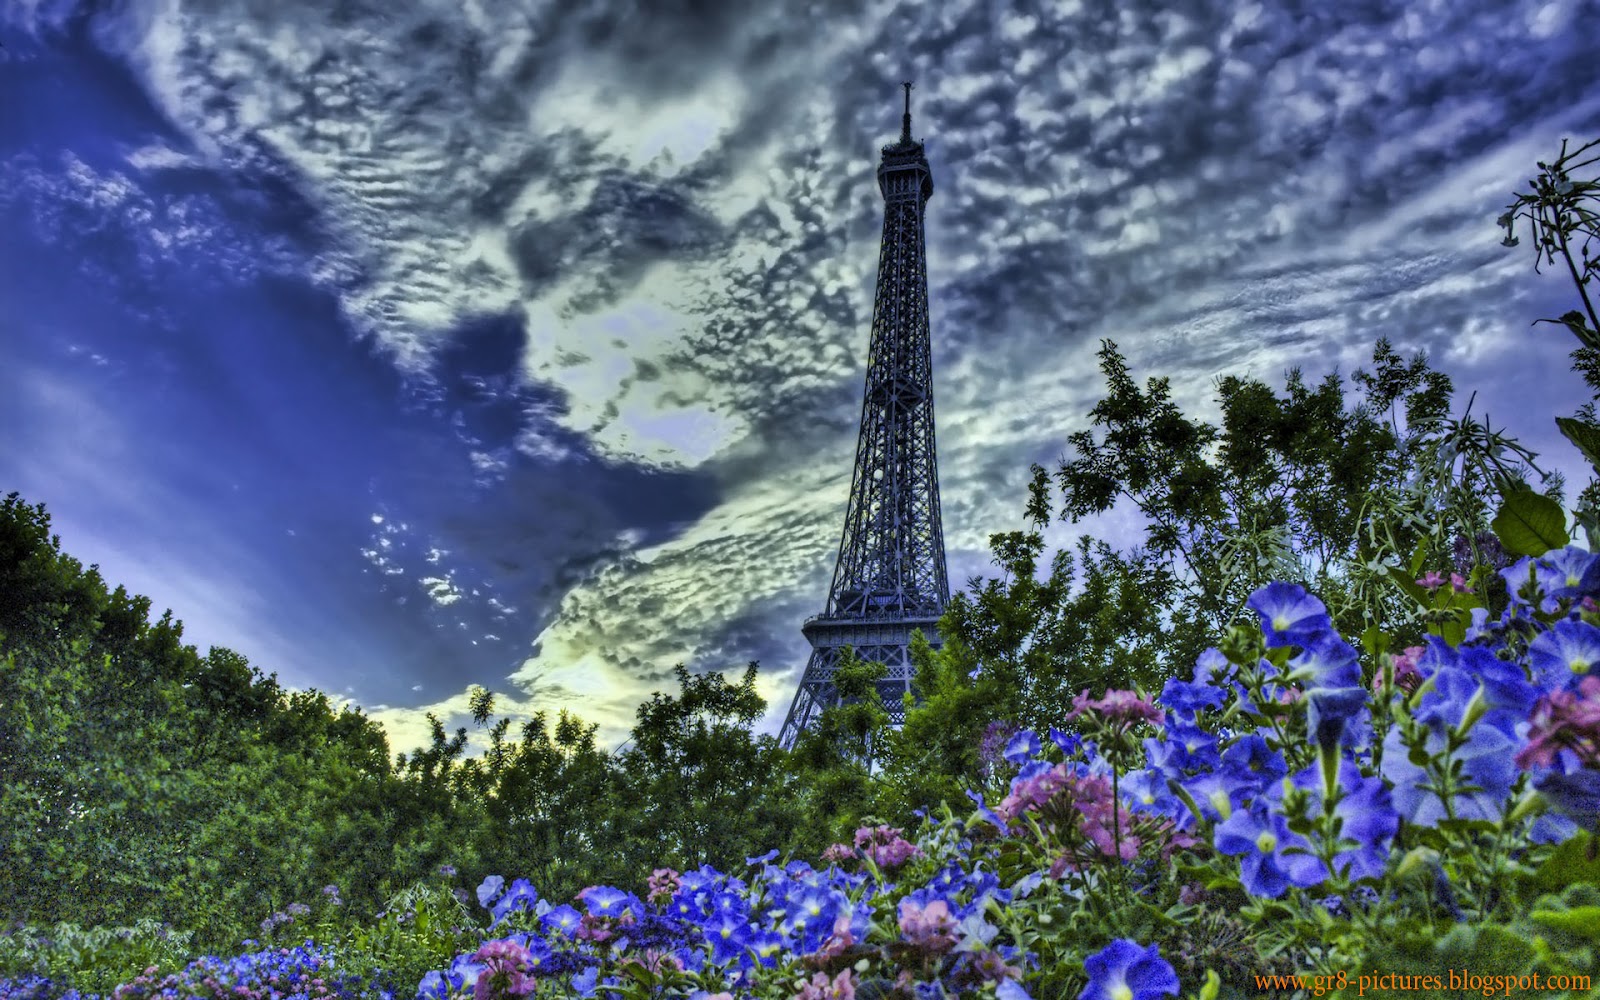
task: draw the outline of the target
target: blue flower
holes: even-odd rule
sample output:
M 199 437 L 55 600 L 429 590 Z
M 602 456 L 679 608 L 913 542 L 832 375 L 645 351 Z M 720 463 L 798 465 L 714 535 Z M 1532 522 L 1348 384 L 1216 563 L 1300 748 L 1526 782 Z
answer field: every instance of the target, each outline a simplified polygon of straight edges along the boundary
M 1305 646 L 1313 639 L 1332 629 L 1332 622 L 1322 602 L 1309 594 L 1299 585 L 1274 581 L 1252 593 L 1245 603 L 1261 617 L 1261 626 L 1269 648 L 1293 644 Z
M 1231 775 L 1249 781 L 1257 793 L 1265 792 L 1269 786 L 1281 780 L 1288 772 L 1287 764 L 1282 754 L 1272 748 L 1260 734 L 1252 732 L 1242 737 L 1222 753 L 1222 768 Z
M 1184 789 L 1201 809 L 1206 818 L 1213 820 L 1225 819 L 1255 796 L 1257 782 L 1252 778 L 1247 778 L 1229 770 L 1206 771 L 1182 783 Z M 1189 826 L 1185 818 L 1180 825 Z
M 1349 879 L 1381 877 L 1385 868 L 1389 845 L 1398 831 L 1399 815 L 1392 806 L 1390 793 L 1380 777 L 1365 778 L 1354 762 L 1344 758 L 1339 765 L 1338 777 L 1340 796 L 1334 808 L 1334 815 L 1340 820 L 1340 839 L 1351 843 L 1334 855 L 1334 867 Z M 1295 775 L 1294 784 L 1309 793 L 1310 815 L 1320 815 L 1322 808 L 1322 779 L 1319 766 L 1314 765 Z
M 1159 702 L 1170 711 L 1191 714 L 1207 708 L 1220 708 L 1227 694 L 1223 689 L 1208 684 L 1183 681 L 1172 677 L 1165 684 L 1158 698 Z
M 1506 583 L 1514 604 L 1523 605 L 1528 604 L 1519 592 L 1528 582 L 1531 569 L 1537 587 L 1542 593 L 1539 608 L 1546 613 L 1555 612 L 1559 599 L 1566 598 L 1575 601 L 1584 596 L 1596 596 L 1600 589 L 1600 557 L 1570 545 L 1560 550 L 1553 550 L 1537 558 L 1525 557 L 1500 572 Z
M 1141 948 L 1136 942 L 1126 939 L 1118 939 L 1085 961 L 1085 972 L 1090 978 L 1079 1000 L 1155 1000 L 1165 994 L 1178 994 L 1179 982 L 1173 967 L 1161 957 L 1157 945 Z
M 1304 887 L 1320 884 L 1328 875 L 1321 861 L 1307 851 L 1310 847 L 1303 838 L 1288 829 L 1287 820 L 1280 814 L 1269 811 L 1264 803 L 1258 802 L 1251 809 L 1237 811 L 1217 826 L 1214 835 L 1214 845 L 1220 853 L 1241 856 L 1241 881 L 1246 891 L 1252 895 L 1270 898 L 1280 897 L 1290 885 Z
M 1456 818 L 1498 821 L 1517 771 L 1513 758 L 1518 742 L 1486 719 L 1471 729 L 1468 742 L 1454 753 L 1454 762 L 1459 762 L 1460 780 L 1471 788 L 1456 792 L 1451 801 Z M 1394 786 L 1393 806 L 1405 821 L 1421 826 L 1434 827 L 1446 814 L 1443 801 L 1431 786 L 1439 779 L 1427 769 L 1412 762 L 1399 726 L 1394 726 L 1385 738 L 1381 772 Z M 1459 705 L 1453 712 L 1441 711 L 1429 729 L 1422 750 L 1432 758 L 1445 751 L 1448 739 L 1447 726 L 1454 726 L 1460 719 Z
M 499 875 L 490 875 L 479 885 L 476 891 L 480 905 L 486 908 L 490 906 L 491 902 L 499 895 L 505 884 L 504 878 Z
M 610 886 L 597 886 L 586 888 L 578 896 L 586 905 L 589 915 L 596 917 L 620 917 L 628 908 L 630 894 Z
M 1331 630 L 1307 638 L 1302 644 L 1302 650 L 1287 662 L 1288 671 L 1310 676 L 1304 686 L 1308 688 L 1334 688 L 1359 687 L 1362 682 L 1359 654 L 1356 649 Z
M 1020 765 L 1037 758 L 1041 750 L 1041 744 L 1036 734 L 1030 730 L 1021 730 L 1012 737 L 1005 748 L 1003 755 L 1007 761 L 1016 765 Z
M 574 975 L 570 982 L 571 987 L 584 997 L 594 996 L 598 981 L 599 970 L 598 966 L 590 966 Z
M 1595 665 L 1600 662 L 1600 629 L 1584 622 L 1565 619 L 1555 623 L 1550 629 L 1534 638 L 1528 648 L 1528 656 L 1535 683 L 1542 692 L 1552 692 L 1566 689 L 1574 685 L 1579 678 L 1595 671 Z
M 509 891 L 494 904 L 491 911 L 494 919 L 494 923 L 498 923 L 513 910 L 529 909 L 537 900 L 537 894 L 527 879 L 518 879 L 513 882 Z
M 997 1000 L 1032 1000 L 1031 995 L 1014 980 L 1006 978 L 996 987 L 995 994 Z
M 712 961 L 721 964 L 728 963 L 742 956 L 750 939 L 750 928 L 747 920 L 733 913 L 723 912 L 715 916 L 702 926 L 705 939 L 713 946 Z
M 558 931 L 568 936 L 573 935 L 581 924 L 581 914 L 576 909 L 569 905 L 564 904 L 550 910 L 543 915 L 541 921 L 547 929 Z
M 1081 740 L 1077 735 L 1065 733 L 1054 727 L 1050 727 L 1048 734 L 1050 739 L 1061 751 L 1065 756 L 1069 757 L 1075 754 L 1081 746 Z
M 1334 753 L 1345 740 L 1350 722 L 1358 716 L 1369 700 L 1367 689 L 1359 686 L 1341 687 L 1313 687 L 1306 692 L 1308 731 L 1314 746 L 1327 753 Z
M 1557 812 L 1575 821 L 1586 829 L 1593 829 L 1600 820 L 1600 771 L 1584 768 L 1565 773 L 1552 770 L 1539 775 L 1533 785 Z
M 1197 657 L 1192 676 L 1192 682 L 1197 685 L 1223 687 L 1235 678 L 1235 666 L 1217 648 L 1213 647 L 1205 650 Z
M 1179 717 L 1168 720 L 1164 739 L 1148 738 L 1144 741 L 1149 766 L 1160 770 L 1170 777 L 1180 778 L 1187 772 L 1212 768 L 1219 765 L 1221 759 L 1216 737 L 1188 720 Z
M 1525 719 L 1538 699 L 1539 691 L 1530 683 L 1520 664 L 1500 659 L 1494 652 L 1481 646 L 1464 646 L 1458 651 L 1457 660 L 1461 668 L 1479 679 L 1484 687 L 1485 698 L 1491 707 L 1508 711 L 1512 714 L 1513 722 Z M 1430 636 L 1430 640 L 1443 642 L 1438 637 Z
M 995 826 L 1001 834 L 1009 834 L 1009 829 L 1005 822 L 986 805 L 982 793 L 968 788 L 966 795 L 976 804 L 978 813 L 982 818 Z
M 1133 810 L 1153 813 L 1180 821 L 1187 807 L 1169 790 L 1164 773 L 1153 769 L 1143 769 L 1123 775 L 1118 788 Z

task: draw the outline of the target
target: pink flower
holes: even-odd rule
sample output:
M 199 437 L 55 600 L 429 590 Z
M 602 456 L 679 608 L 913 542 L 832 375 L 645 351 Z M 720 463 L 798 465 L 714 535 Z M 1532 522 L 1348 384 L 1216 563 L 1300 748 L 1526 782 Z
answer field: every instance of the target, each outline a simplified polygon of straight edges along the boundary
M 881 869 L 895 868 L 921 853 L 917 847 L 903 839 L 901 830 L 885 826 L 879 826 L 874 828 L 862 827 L 855 832 L 855 844 L 871 861 Z M 833 845 L 850 853 L 850 849 L 844 845 Z M 826 853 L 823 860 L 833 860 Z
M 845 969 L 830 981 L 826 973 L 817 972 L 810 983 L 805 984 L 795 996 L 793 1000 L 855 1000 L 855 986 L 853 970 Z
M 1412 646 L 1406 648 L 1402 654 L 1393 656 L 1393 670 L 1394 686 L 1409 695 L 1414 692 L 1423 679 L 1417 665 L 1418 659 L 1425 650 L 1423 646 Z M 1380 692 L 1382 687 L 1382 672 L 1377 672 L 1372 683 L 1375 694 Z
M 821 856 L 822 861 L 832 864 L 840 864 L 853 859 L 855 855 L 854 850 L 850 845 L 842 843 L 835 843 L 826 849 Z
M 937 899 L 923 905 L 908 898 L 900 900 L 898 920 L 902 936 L 911 945 L 933 954 L 944 953 L 957 942 L 954 933 L 956 922 L 945 900 Z
M 1535 706 L 1529 720 L 1528 744 L 1517 753 L 1514 759 L 1517 765 L 1524 769 L 1553 766 L 1557 754 L 1563 749 L 1572 750 L 1583 765 L 1600 768 L 1600 677 L 1590 675 L 1581 679 L 1576 692 L 1569 690 L 1553 692 L 1542 697 Z
M 669 898 L 677 892 L 680 884 L 680 874 L 675 870 L 668 868 L 659 868 L 654 870 L 647 882 L 647 898 L 653 902 L 663 899 Z
M 1415 583 L 1430 593 L 1436 590 L 1445 583 L 1444 577 L 1435 571 L 1430 571 L 1422 577 L 1416 580 Z
M 829 937 L 817 951 L 815 955 L 823 959 L 833 958 L 845 952 L 856 943 L 851 928 L 851 913 L 846 912 L 840 914 L 836 920 L 832 932 Z
M 1086 689 L 1074 698 L 1073 709 L 1065 716 L 1069 721 L 1086 712 L 1095 712 L 1111 723 L 1130 725 L 1139 721 L 1147 721 L 1156 725 L 1164 724 L 1164 712 L 1147 698 L 1140 697 L 1135 691 L 1121 690 L 1108 690 L 1101 699 L 1091 700 Z
M 1453 591 L 1457 593 L 1475 593 L 1469 587 L 1467 581 L 1457 573 L 1452 572 L 1450 576 L 1450 583 Z
M 1039 809 L 1053 798 L 1069 782 L 1066 764 L 1062 763 L 1024 779 L 1019 778 L 1013 781 L 1010 794 L 994 809 L 1002 821 L 1008 822 L 1026 811 Z
M 984 980 L 991 982 L 999 982 L 1009 979 L 1020 978 L 1022 970 L 1018 967 L 1009 966 L 997 951 L 983 951 L 974 956 L 974 968 Z

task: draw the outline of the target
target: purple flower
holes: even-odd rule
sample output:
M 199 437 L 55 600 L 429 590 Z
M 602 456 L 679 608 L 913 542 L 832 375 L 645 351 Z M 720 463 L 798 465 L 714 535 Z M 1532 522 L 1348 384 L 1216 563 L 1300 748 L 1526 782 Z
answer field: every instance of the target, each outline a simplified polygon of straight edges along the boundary
M 1214 845 L 1220 853 L 1241 856 L 1241 881 L 1246 891 L 1252 895 L 1270 898 L 1280 897 L 1290 885 L 1305 887 L 1315 885 L 1325 880 L 1327 873 L 1321 861 L 1307 851 L 1310 847 L 1303 838 L 1289 830 L 1284 816 L 1268 810 L 1264 803 L 1257 802 L 1251 809 L 1237 811 L 1215 828 Z
M 1300 585 L 1278 582 L 1273 582 L 1254 592 L 1247 600 L 1247 606 L 1259 615 L 1269 648 L 1292 644 L 1304 646 L 1332 628 L 1331 618 L 1322 602 L 1309 594 Z
M 1136 942 L 1126 939 L 1118 939 L 1085 961 L 1085 972 L 1090 978 L 1079 1000 L 1156 1000 L 1166 994 L 1178 994 L 1179 982 L 1173 967 L 1161 957 L 1156 944 L 1141 948 Z

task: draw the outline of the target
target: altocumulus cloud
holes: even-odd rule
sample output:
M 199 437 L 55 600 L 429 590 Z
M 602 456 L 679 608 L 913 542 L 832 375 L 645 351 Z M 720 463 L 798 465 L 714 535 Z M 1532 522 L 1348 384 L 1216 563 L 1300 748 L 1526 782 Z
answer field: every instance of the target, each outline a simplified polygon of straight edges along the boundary
M 777 4 L 752 14 L 731 3 L 433 3 L 377 10 L 350 3 L 129 3 L 93 27 L 211 163 L 288 177 L 331 228 L 309 271 L 424 393 L 461 325 L 486 316 L 514 321 L 515 378 L 477 386 L 515 432 L 460 428 L 477 490 L 502 490 L 522 471 L 578 457 L 650 470 L 691 472 L 716 485 L 714 502 L 684 522 L 618 535 L 577 557 L 514 678 L 513 710 L 569 705 L 620 739 L 639 700 L 678 663 L 727 670 L 760 653 L 774 727 L 805 657 L 796 615 L 820 607 L 834 550 L 854 441 L 881 207 L 873 181 L 877 147 L 896 131 L 896 82 L 916 78 L 916 120 L 935 170 L 929 249 L 945 526 L 956 580 L 983 569 L 986 534 L 1015 524 L 1027 462 L 1053 460 L 1101 391 L 1092 355 L 1100 337 L 1116 338 L 1138 375 L 1171 374 L 1175 399 L 1192 413 L 1214 418 L 1211 379 L 1235 371 L 1277 382 L 1290 364 L 1314 374 L 1364 363 L 1379 335 L 1428 354 L 1562 469 L 1579 468 L 1548 424 L 1552 398 L 1583 396 L 1563 359 L 1570 345 L 1525 329 L 1552 301 L 1522 257 L 1500 250 L 1493 220 L 1514 185 L 1566 135 L 1600 130 L 1599 16 L 1585 0 L 1302 3 L 1160 2 Z M 417 582 L 436 606 L 467 605 L 475 594 L 432 559 Z M 1515 374 L 1551 381 L 1537 415 L 1516 415 Z M 414 736 L 419 709 L 383 709 L 378 717 Z M 43 5 L 31 9 L 41 33 L 70 15 Z M 464 693 L 430 706 L 443 717 L 465 715 Z

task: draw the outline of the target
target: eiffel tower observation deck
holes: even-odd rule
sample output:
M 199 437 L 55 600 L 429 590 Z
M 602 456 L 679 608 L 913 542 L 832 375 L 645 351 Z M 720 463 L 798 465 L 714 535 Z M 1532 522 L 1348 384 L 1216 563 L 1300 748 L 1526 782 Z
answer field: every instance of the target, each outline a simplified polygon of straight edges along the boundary
M 877 175 L 885 211 L 857 453 L 840 546 L 825 611 L 805 621 L 802 631 L 813 649 L 780 735 L 780 744 L 792 748 L 800 732 L 815 724 L 822 710 L 838 701 L 832 678 L 844 647 L 852 647 L 859 660 L 885 664 L 887 673 L 877 688 L 894 726 L 904 722 L 903 694 L 909 690 L 915 670 L 908 653 L 912 634 L 919 629 L 934 648 L 940 644 L 935 625 L 949 599 L 937 472 L 924 223 L 925 207 L 934 187 L 922 144 L 911 138 L 910 83 L 906 83 L 901 135 L 896 143 L 883 148 Z

